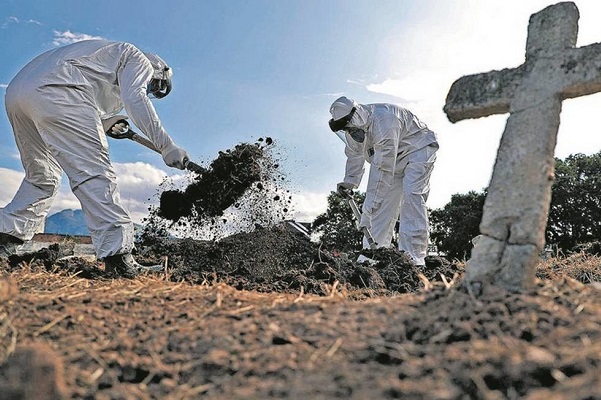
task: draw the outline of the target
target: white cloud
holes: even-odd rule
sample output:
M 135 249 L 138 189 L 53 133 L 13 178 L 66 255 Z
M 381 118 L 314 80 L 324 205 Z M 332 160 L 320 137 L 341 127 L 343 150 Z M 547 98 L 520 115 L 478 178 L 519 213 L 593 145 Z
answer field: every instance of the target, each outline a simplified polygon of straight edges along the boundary
M 0 181 L 3 183 L 0 187 L 0 203 L 2 207 L 9 203 L 12 198 L 16 192 L 24 176 L 24 173 L 5 168 L 0 168 Z
M 142 162 L 136 162 L 132 163 L 114 163 L 114 167 L 117 175 L 117 181 L 122 191 L 131 189 L 136 190 L 145 185 L 156 186 L 162 182 L 166 176 L 165 172 L 156 168 L 149 164 Z
M 13 24 L 17 24 L 20 22 L 18 18 L 13 16 L 8 16 L 10 17 L 5 18 L 4 22 L 2 25 L 2 29 L 6 29 L 9 25 Z
M 8 84 L 0 84 L 0 88 L 3 88 L 4 89 L 8 87 Z
M 80 209 L 81 207 L 79 202 L 77 198 L 73 194 L 70 190 L 66 182 L 63 182 L 49 212 L 49 216 L 64 209 Z
M 390 95 L 396 97 L 402 98 L 400 93 L 410 94 L 408 90 L 405 89 L 402 81 L 391 79 L 387 79 L 380 83 L 373 83 L 366 85 L 366 89 L 371 92 Z
M 2 25 L 2 29 L 6 29 L 9 25 L 14 24 L 19 24 L 23 22 L 27 24 L 43 25 L 39 21 L 32 19 L 27 20 L 25 21 L 21 21 L 18 17 L 12 16 L 8 16 L 10 17 L 7 17 Z
M 150 205 L 157 204 L 158 200 L 157 196 L 159 187 L 166 177 L 166 173 L 148 164 L 141 162 L 133 163 L 115 163 L 114 165 L 117 176 L 117 181 L 120 190 L 122 203 L 127 208 L 135 222 L 141 222 L 142 219 L 148 216 L 148 209 Z
M 293 219 L 302 222 L 311 222 L 320 214 L 324 213 L 327 209 L 327 197 L 330 192 L 314 192 L 302 191 L 304 192 L 292 195 L 292 205 L 294 210 Z
M 402 78 L 387 78 L 380 82 L 370 83 L 366 85 L 366 89 L 371 92 L 393 96 L 407 103 L 430 102 L 435 99 L 437 101 L 443 96 L 449 81 L 452 78 L 446 78 L 437 71 L 428 71 L 422 70 L 411 74 Z
M 102 37 L 89 35 L 84 33 L 74 33 L 69 30 L 62 32 L 54 30 L 54 35 L 53 46 L 60 46 L 69 44 L 85 40 L 99 39 L 103 39 Z

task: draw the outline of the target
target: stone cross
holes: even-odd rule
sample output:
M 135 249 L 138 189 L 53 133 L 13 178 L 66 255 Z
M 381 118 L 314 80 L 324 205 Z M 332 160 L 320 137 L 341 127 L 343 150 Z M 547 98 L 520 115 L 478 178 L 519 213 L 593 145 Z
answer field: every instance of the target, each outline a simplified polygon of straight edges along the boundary
M 483 211 L 483 217 L 480 226 L 481 237 L 474 249 L 466 269 L 466 280 L 469 287 L 491 284 L 514 290 L 526 289 L 534 284 L 537 259 L 544 246 L 544 237 L 551 196 L 551 188 L 554 178 L 554 152 L 559 124 L 562 100 L 586 95 L 601 91 L 601 42 L 576 49 L 579 12 L 574 2 L 562 2 L 546 8 L 530 17 L 526 47 L 526 61 L 518 67 L 463 77 L 454 82 L 448 94 L 444 110 L 451 122 L 510 112 L 500 144 Z

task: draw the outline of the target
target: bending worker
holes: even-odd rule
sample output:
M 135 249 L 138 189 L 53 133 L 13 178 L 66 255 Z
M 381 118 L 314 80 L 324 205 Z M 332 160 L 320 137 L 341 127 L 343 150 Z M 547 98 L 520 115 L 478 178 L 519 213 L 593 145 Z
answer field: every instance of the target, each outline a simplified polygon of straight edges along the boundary
M 57 193 L 63 170 L 68 177 L 71 189 L 80 202 L 97 257 L 104 260 L 107 271 L 126 277 L 133 277 L 146 268 L 136 262 L 131 254 L 134 247 L 134 226 L 131 218 L 121 201 L 114 169 L 109 158 L 107 141 L 102 121 L 111 118 L 124 108 L 130 118 L 161 152 L 164 162 L 171 167 L 182 169 L 188 153 L 175 144 L 163 127 L 149 97 L 162 98 L 171 91 L 172 69 L 157 55 L 144 53 L 130 43 L 89 40 L 79 42 L 45 52 L 26 65 L 9 84 L 6 90 L 5 105 L 26 175 L 12 201 L 0 210 L 0 256 L 6 257 L 15 251 L 15 247 L 32 238 L 42 225 Z
M 329 122 L 331 130 L 339 135 L 346 143 L 345 152 L 347 159 L 344 180 L 338 184 L 338 190 L 352 190 L 358 188 L 363 176 L 365 160 L 371 164 L 365 199 L 362 209 L 360 225 L 370 229 L 375 242 L 381 247 L 389 247 L 392 241 L 392 237 L 397 218 L 399 222 L 399 250 L 406 252 L 417 265 L 425 265 L 429 236 L 429 226 L 426 203 L 430 189 L 429 182 L 438 149 L 437 135 L 407 109 L 391 104 L 359 104 L 345 97 L 339 97 L 331 106 L 330 111 L 332 118 Z M 365 237 L 363 243 L 364 248 L 370 248 Z

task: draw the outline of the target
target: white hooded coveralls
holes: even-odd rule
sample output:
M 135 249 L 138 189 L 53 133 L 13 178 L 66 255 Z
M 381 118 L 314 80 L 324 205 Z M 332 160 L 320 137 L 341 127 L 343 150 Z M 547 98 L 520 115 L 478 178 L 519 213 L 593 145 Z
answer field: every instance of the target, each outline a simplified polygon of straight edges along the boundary
M 371 164 L 365 199 L 362 210 L 362 224 L 370 229 L 375 241 L 380 248 L 390 246 L 396 221 L 399 220 L 399 249 L 408 253 L 418 265 L 424 265 L 429 239 L 429 226 L 426 203 L 430 189 L 429 181 L 433 168 L 438 147 L 436 134 L 407 109 L 391 104 L 358 104 L 349 99 L 343 98 L 352 103 L 345 112 L 348 114 L 352 105 L 356 106 L 356 113 L 349 125 L 366 131 L 364 143 L 356 142 L 347 132 L 345 152 L 347 158 L 344 182 L 358 187 L 364 173 L 365 160 Z M 333 117 L 337 119 L 344 115 L 339 115 L 332 109 Z M 363 248 L 368 248 L 368 241 L 364 239 Z
M 128 212 L 122 204 L 116 182 L 116 176 L 108 154 L 108 143 L 100 121 L 116 114 L 125 107 L 127 114 L 160 151 L 164 152 L 175 145 L 163 127 L 155 110 L 146 93 L 147 86 L 155 71 L 149 59 L 133 45 L 128 43 L 91 40 L 75 43 L 43 53 L 24 67 L 10 83 L 6 90 L 6 109 L 14 134 L 25 172 L 25 176 L 13 200 L 0 211 L 0 230 L 25 241 L 30 240 L 42 225 L 58 189 L 63 170 L 68 177 L 71 189 L 80 202 L 98 258 L 131 252 L 134 244 L 133 223 Z

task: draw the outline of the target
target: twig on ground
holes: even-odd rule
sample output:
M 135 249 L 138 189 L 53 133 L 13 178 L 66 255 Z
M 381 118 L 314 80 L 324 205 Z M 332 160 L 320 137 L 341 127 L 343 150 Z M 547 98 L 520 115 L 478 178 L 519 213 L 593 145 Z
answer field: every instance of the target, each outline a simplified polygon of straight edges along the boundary
M 67 318 L 71 318 L 69 314 L 65 314 L 55 319 L 38 330 L 33 333 L 33 337 L 36 337 L 48 331 L 57 324 Z

